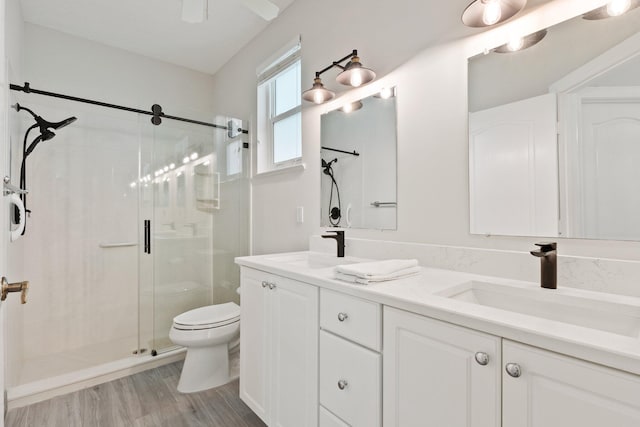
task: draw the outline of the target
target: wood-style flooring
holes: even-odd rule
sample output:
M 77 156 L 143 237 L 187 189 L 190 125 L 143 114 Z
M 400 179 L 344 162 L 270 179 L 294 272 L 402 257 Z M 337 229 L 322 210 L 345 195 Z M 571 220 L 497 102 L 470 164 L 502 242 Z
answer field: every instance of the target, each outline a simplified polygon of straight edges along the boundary
M 5 423 L 6 427 L 154 427 L 195 427 L 199 426 L 216 427 L 266 427 L 263 422 L 238 398 L 238 380 L 217 388 L 197 393 L 185 394 L 178 393 L 176 388 L 182 365 L 182 361 L 171 364 L 38 403 L 9 411 Z

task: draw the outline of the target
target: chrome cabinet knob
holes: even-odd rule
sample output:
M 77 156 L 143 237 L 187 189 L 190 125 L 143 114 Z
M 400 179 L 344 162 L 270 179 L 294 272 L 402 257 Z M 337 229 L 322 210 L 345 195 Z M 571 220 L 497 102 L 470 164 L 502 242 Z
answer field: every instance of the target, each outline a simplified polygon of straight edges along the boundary
M 343 390 L 348 386 L 348 382 L 345 380 L 339 380 L 337 384 L 339 389 L 342 390 Z
M 269 286 L 268 282 L 264 281 L 263 280 L 261 284 L 263 288 L 265 288 Z
M 338 316 L 338 320 L 341 322 L 343 322 L 349 317 L 347 313 L 339 313 Z
M 507 363 L 505 367 L 506 372 L 512 377 L 516 378 L 520 377 L 522 373 L 521 368 L 518 364 L 514 363 Z
M 272 283 L 268 283 L 269 289 L 272 290 L 276 288 L 276 284 Z
M 481 352 L 476 352 L 475 355 L 475 359 L 478 364 L 482 366 L 484 366 L 488 365 L 489 361 L 489 356 L 487 353 Z

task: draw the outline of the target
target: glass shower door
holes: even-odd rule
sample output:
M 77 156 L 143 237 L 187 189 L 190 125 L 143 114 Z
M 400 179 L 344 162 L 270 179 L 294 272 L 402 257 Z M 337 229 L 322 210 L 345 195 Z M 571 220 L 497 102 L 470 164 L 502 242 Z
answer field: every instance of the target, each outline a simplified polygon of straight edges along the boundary
M 150 125 L 145 131 L 142 167 L 142 174 L 148 183 L 142 198 L 142 220 L 150 228 L 146 236 L 142 235 L 142 241 L 149 240 L 148 250 L 143 251 L 141 286 L 141 336 L 148 344 L 149 349 L 159 352 L 173 348 L 169 335 L 174 316 L 194 308 L 211 304 L 213 288 L 212 275 L 212 235 L 213 213 L 217 206 L 216 198 L 218 180 L 214 170 L 215 160 L 214 128 L 166 120 L 159 126 Z

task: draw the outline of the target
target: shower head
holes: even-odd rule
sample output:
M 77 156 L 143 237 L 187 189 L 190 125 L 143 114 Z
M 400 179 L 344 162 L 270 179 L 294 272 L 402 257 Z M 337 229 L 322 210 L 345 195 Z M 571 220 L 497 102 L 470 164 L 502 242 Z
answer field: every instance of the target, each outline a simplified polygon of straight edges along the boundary
M 25 155 L 29 155 L 40 142 L 51 140 L 56 134 L 52 131 L 60 129 L 76 121 L 77 117 L 70 117 L 58 122 L 50 122 L 35 114 L 31 109 L 24 107 L 17 103 L 13 107 L 18 111 L 24 110 L 31 114 L 40 130 L 40 134 L 29 146 L 25 151 Z
M 78 119 L 74 116 L 68 118 L 61 121 L 52 123 L 40 118 L 40 120 L 36 119 L 41 128 L 46 127 L 47 129 L 50 128 L 56 130 L 60 129 L 76 121 Z
M 332 164 L 338 161 L 337 157 L 329 162 L 327 162 L 323 159 L 321 159 L 323 171 L 323 173 L 328 175 L 332 175 Z

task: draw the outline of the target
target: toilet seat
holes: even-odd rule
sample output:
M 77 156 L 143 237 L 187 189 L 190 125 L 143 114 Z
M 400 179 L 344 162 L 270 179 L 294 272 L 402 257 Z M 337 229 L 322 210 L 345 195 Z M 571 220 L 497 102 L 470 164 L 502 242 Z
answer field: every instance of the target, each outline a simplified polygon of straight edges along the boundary
M 230 303 L 220 304 L 201 307 L 188 311 L 177 316 L 173 320 L 173 328 L 180 330 L 196 330 L 211 329 L 220 327 L 240 321 L 240 307 L 231 301 Z

